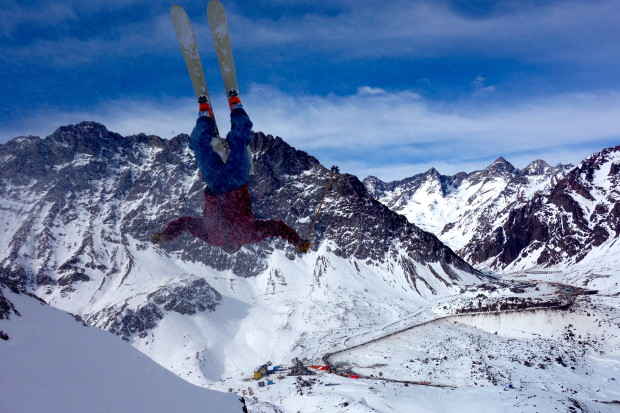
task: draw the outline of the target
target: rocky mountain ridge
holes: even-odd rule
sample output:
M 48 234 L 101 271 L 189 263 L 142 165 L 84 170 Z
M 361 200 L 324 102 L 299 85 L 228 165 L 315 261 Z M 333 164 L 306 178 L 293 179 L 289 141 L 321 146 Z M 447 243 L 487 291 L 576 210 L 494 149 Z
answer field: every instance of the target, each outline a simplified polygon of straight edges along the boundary
M 439 238 L 465 259 L 484 271 L 509 272 L 549 268 L 555 271 L 570 272 L 574 265 L 581 262 L 587 255 L 610 256 L 618 236 L 620 197 L 618 193 L 618 147 L 605 149 L 588 157 L 577 167 L 560 164 L 553 167 L 540 159 L 519 170 L 501 157 L 482 171 L 444 176 L 434 169 L 400 181 L 385 183 L 374 177 L 365 178 L 364 184 L 376 198 L 421 227 L 437 234 Z M 580 267 L 582 272 L 606 273 L 609 260 L 597 258 L 604 268 L 592 261 L 587 269 Z
M 84 321 L 116 333 L 155 358 L 169 355 L 165 342 L 178 317 L 218 326 L 231 315 L 246 307 L 247 312 L 234 319 L 235 324 L 253 323 L 257 306 L 290 309 L 282 317 L 298 323 L 300 333 L 295 333 L 281 351 L 293 351 L 310 329 L 326 322 L 322 317 L 333 318 L 335 314 L 323 311 L 324 301 L 343 311 L 333 322 L 359 326 L 370 317 L 387 317 L 419 300 L 450 294 L 456 287 L 481 281 L 481 274 L 430 233 L 425 232 L 372 198 L 356 176 L 337 174 L 312 237 L 312 251 L 303 256 L 282 240 L 272 239 L 244 247 L 232 255 L 185 235 L 158 248 L 148 243 L 148 235 L 180 215 L 201 215 L 203 188 L 185 134 L 168 140 L 142 134 L 125 138 L 92 121 L 63 126 L 47 138 L 21 137 L 0 146 L 0 212 L 0 235 L 3 247 L 0 256 L 0 279 L 16 289 L 34 293 L 52 305 L 80 316 Z M 252 143 L 256 173 L 249 184 L 257 219 L 281 219 L 303 234 L 308 230 L 330 174 L 314 157 L 290 147 L 284 140 L 255 132 Z M 196 383 L 204 383 L 205 376 L 215 380 L 225 369 L 218 364 L 245 337 L 222 335 L 221 341 L 229 343 L 214 350 L 211 339 L 198 337 L 193 345 L 198 356 L 190 361 L 179 355 L 176 368 L 189 371 Z M 384 295 L 379 306 L 352 306 L 375 288 Z M 310 295 L 302 301 L 293 290 L 273 299 L 269 296 L 299 284 Z M 270 313 L 261 316 L 263 320 L 281 319 Z M 262 300 L 277 300 L 267 305 Z
M 363 182 L 370 192 L 377 199 L 393 210 L 404 215 L 412 222 L 426 230 L 434 233 L 444 242 L 468 260 L 467 251 L 477 242 L 479 237 L 503 221 L 511 210 L 529 200 L 534 193 L 544 191 L 552 187 L 573 165 L 559 165 L 552 167 L 542 160 L 537 160 L 520 170 L 516 168 L 501 156 L 484 170 L 469 173 L 461 172 L 453 176 L 443 176 L 433 167 L 427 172 L 399 181 L 384 183 L 375 177 L 367 177 Z
M 591 155 L 567 174 L 546 193 L 537 193 L 525 204 L 511 211 L 504 224 L 496 228 L 471 249 L 470 257 L 475 262 L 486 262 L 490 268 L 521 268 L 532 265 L 548 267 L 560 264 L 573 265 L 579 263 L 593 250 L 608 242 L 615 243 L 620 233 L 620 145 Z

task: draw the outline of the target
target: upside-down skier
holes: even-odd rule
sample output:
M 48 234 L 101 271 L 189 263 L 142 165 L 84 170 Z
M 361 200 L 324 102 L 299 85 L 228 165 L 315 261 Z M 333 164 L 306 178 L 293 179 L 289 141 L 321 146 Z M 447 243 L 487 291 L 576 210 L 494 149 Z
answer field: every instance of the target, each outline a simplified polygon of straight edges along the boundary
M 199 115 L 189 140 L 189 147 L 194 152 L 200 175 L 206 186 L 204 194 L 204 206 L 202 218 L 186 216 L 175 219 L 166 225 L 163 231 L 152 234 L 150 238 L 152 243 L 159 244 L 173 240 L 185 232 L 212 245 L 221 247 L 229 253 L 236 252 L 241 245 L 258 242 L 269 237 L 281 237 L 304 253 L 309 250 L 310 242 L 302 239 L 296 231 L 281 221 L 273 220 L 255 220 L 252 210 L 252 205 L 248 187 L 250 176 L 251 160 L 246 146 L 250 144 L 252 123 L 243 106 L 236 91 L 232 90 L 228 92 L 231 112 L 231 130 L 223 142 L 216 136 L 217 132 L 212 109 L 207 99 L 201 96 L 199 100 Z

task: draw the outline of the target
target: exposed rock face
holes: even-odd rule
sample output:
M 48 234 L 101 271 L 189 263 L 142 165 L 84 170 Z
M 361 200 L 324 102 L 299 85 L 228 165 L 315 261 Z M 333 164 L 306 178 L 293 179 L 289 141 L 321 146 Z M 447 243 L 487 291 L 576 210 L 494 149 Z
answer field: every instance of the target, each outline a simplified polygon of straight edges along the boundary
M 185 315 L 192 315 L 198 312 L 205 312 L 214 311 L 221 302 L 222 298 L 220 294 L 208 284 L 206 280 L 199 278 L 192 280 L 166 285 L 147 295 L 147 303 L 140 304 L 135 308 L 131 308 L 126 302 L 119 305 L 111 305 L 89 316 L 86 321 L 92 324 L 101 326 L 108 330 L 117 334 L 128 340 L 133 334 L 137 334 L 141 337 L 145 337 L 150 329 L 154 328 L 167 312 L 173 312 Z
M 93 121 L 60 128 L 47 138 L 21 137 L 0 146 L 0 210 L 3 218 L 0 223 L 0 238 L 5 247 L 0 256 L 0 278 L 24 291 L 33 291 L 55 305 L 81 315 L 87 321 L 127 337 L 147 332 L 169 311 L 189 314 L 214 310 L 222 297 L 203 279 L 134 294 L 130 280 L 132 274 L 144 274 L 146 263 L 136 260 L 135 254 L 153 250 L 180 263 L 201 263 L 217 270 L 243 277 L 252 277 L 269 270 L 269 259 L 275 250 L 284 250 L 292 261 L 298 252 L 281 240 L 272 239 L 244 247 L 232 255 L 185 235 L 154 250 L 148 242 L 149 234 L 162 229 L 167 222 L 182 215 L 201 216 L 204 186 L 198 176 L 193 155 L 187 146 L 188 135 L 180 135 L 170 140 L 142 134 L 123 138 Z M 457 270 L 477 277 L 479 273 L 431 234 L 423 231 L 372 198 L 362 183 L 353 175 L 337 175 L 311 239 L 314 251 L 321 245 L 327 245 L 329 253 L 355 262 L 393 263 L 394 272 L 402 273 L 414 291 L 423 285 L 433 293 L 437 290 L 430 285 L 437 280 L 446 287 L 463 282 Z M 314 158 L 289 146 L 282 139 L 255 133 L 252 142 L 256 172 L 250 183 L 254 212 L 258 219 L 282 219 L 305 236 L 329 178 L 329 171 Z M 419 268 L 426 268 L 435 280 L 429 282 Z M 321 272 L 321 260 L 317 260 L 315 275 Z M 123 289 L 134 296 L 112 294 Z
M 4 295 L 1 288 L 2 284 L 0 284 L 0 320 L 6 319 L 10 319 L 12 314 L 18 315 L 19 317 L 19 313 L 14 306 Z
M 483 170 L 470 173 L 461 172 L 453 176 L 445 176 L 440 174 L 433 168 L 426 172 L 400 181 L 385 183 L 373 177 L 366 178 L 364 182 L 370 193 L 391 209 L 404 215 L 412 222 L 424 229 L 433 233 L 468 261 L 472 250 L 486 236 L 505 221 L 512 210 L 525 204 L 537 192 L 548 191 L 573 165 L 560 165 L 552 167 L 542 160 L 534 161 L 521 171 L 501 157 Z
M 214 289 L 203 279 L 197 279 L 187 284 L 168 285 L 163 287 L 150 295 L 149 299 L 167 311 L 173 311 L 182 314 L 187 314 L 192 315 L 197 312 L 214 311 L 217 305 L 221 302 L 222 298 L 220 294 Z
M 434 170 L 398 182 L 384 183 L 372 176 L 364 180 L 371 193 L 391 208 L 407 216 L 410 221 L 434 232 L 468 261 L 490 270 L 521 270 L 534 267 L 547 267 L 559 264 L 571 265 L 580 262 L 595 248 L 617 239 L 620 227 L 619 210 L 619 194 L 620 146 L 604 150 L 589 157 L 577 168 L 567 165 L 551 166 L 538 159 L 519 171 L 503 158 L 499 158 L 484 170 L 468 174 L 461 173 L 451 177 L 442 176 Z
M 620 146 L 606 149 L 589 157 L 557 183 L 548 194 L 537 194 L 526 204 L 511 211 L 507 219 L 504 223 L 471 249 L 470 257 L 475 262 L 488 261 L 493 268 L 504 268 L 509 265 L 516 266 L 522 261 L 542 266 L 548 266 L 560 263 L 578 263 L 594 248 L 611 239 L 617 239 L 620 232 Z

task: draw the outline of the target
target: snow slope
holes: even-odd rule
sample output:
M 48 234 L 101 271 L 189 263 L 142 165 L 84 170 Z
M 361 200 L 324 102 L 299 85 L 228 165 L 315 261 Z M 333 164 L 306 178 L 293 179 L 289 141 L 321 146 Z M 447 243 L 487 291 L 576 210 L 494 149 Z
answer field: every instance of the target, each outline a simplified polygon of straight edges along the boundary
M 150 302 L 148 297 L 165 285 L 190 285 L 195 279 L 203 279 L 223 297 L 213 311 L 199 311 L 193 314 L 185 314 L 161 308 L 162 318 L 144 330 L 136 330 L 126 336 L 131 343 L 159 363 L 195 384 L 202 385 L 216 383 L 224 377 L 250 377 L 255 367 L 269 360 L 279 363 L 288 362 L 294 357 L 318 360 L 325 353 L 340 347 L 342 342 L 354 335 L 363 335 L 400 320 L 425 303 L 401 271 L 391 263 L 370 263 L 356 262 L 353 267 L 350 260 L 332 256 L 329 243 L 322 244 L 317 250 L 291 261 L 283 251 L 273 251 L 269 258 L 268 270 L 249 278 L 238 277 L 230 271 L 218 271 L 201 263 L 193 263 L 167 256 L 154 247 L 141 248 L 134 240 L 128 247 L 134 261 L 133 271 L 126 276 L 123 283 L 102 293 L 96 291 L 96 285 L 89 283 L 93 291 L 83 288 L 74 292 L 70 301 L 58 291 L 45 295 L 46 286 L 37 292 L 55 306 L 73 312 L 79 310 L 86 322 L 113 331 L 112 323 L 119 319 L 115 316 L 123 308 L 140 311 Z M 458 291 L 458 287 L 448 287 L 437 281 L 432 287 L 442 294 L 434 295 L 428 290 L 422 290 L 429 298 L 450 295 Z M 480 282 L 476 276 L 454 269 L 464 285 Z M 429 280 L 436 279 L 428 269 L 420 265 L 416 270 L 419 275 Z M 145 310 L 140 314 L 143 319 L 150 313 Z M 94 292 L 96 299 L 88 300 Z M 90 301 L 85 308 L 81 304 Z
M 0 319 L 0 330 L 8 334 L 9 340 L 0 340 L 0 411 L 8 413 L 39 412 L 163 412 L 241 412 L 242 406 L 237 396 L 198 387 L 183 380 L 112 334 L 84 325 L 65 312 L 53 308 L 25 295 L 14 294 L 9 289 L 0 287 L 3 293 L 21 315 L 12 314 L 9 320 Z

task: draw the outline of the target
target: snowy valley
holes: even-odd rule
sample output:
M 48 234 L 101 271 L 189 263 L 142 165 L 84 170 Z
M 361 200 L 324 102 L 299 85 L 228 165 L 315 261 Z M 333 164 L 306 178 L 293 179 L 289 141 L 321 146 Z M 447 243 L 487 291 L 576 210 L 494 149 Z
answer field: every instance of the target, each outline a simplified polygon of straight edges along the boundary
M 94 122 L 62 127 L 48 138 L 20 137 L 0 146 L 0 231 L 3 248 L 0 257 L 1 309 L 0 328 L 9 338 L 0 342 L 0 365 L 11 366 L 0 387 L 5 392 L 28 386 L 27 375 L 52 375 L 42 358 L 57 359 L 56 353 L 41 348 L 41 319 L 62 317 L 24 294 L 32 293 L 50 305 L 111 333 L 83 334 L 76 331 L 93 329 L 75 321 L 54 344 L 68 359 L 82 340 L 94 340 L 101 346 L 112 340 L 121 362 L 135 348 L 190 383 L 221 392 L 213 394 L 190 384 L 157 392 L 171 401 L 189 389 L 197 401 L 214 397 L 237 410 L 199 409 L 195 411 L 242 411 L 237 396 L 244 396 L 250 412 L 401 412 L 486 411 L 615 411 L 620 395 L 620 327 L 618 257 L 620 147 L 608 149 L 585 160 L 580 166 L 550 166 L 539 160 L 520 171 L 501 158 L 483 171 L 446 177 L 434 170 L 394 184 L 339 173 L 312 236 L 312 250 L 304 256 L 279 239 L 245 247 L 231 255 L 186 236 L 160 247 L 148 243 L 148 235 L 180 215 L 200 215 L 202 187 L 185 134 L 169 140 L 143 135 L 123 137 Z M 314 158 L 279 139 L 256 132 L 252 144 L 257 172 L 250 185 L 256 217 L 282 219 L 301 233 L 307 232 L 330 173 Z M 127 399 L 127 409 L 84 397 L 74 404 L 90 402 L 102 411 L 136 411 L 135 400 Z M 73 367 L 99 376 L 102 361 L 77 358 Z M 43 387 L 38 396 L 43 403 L 52 392 L 60 399 L 73 397 L 74 391 Z M 26 408 L 26 390 L 23 400 L 0 398 L 0 410 Z M 148 411 L 190 411 L 179 405 L 171 409 L 153 399 Z M 32 359 L 32 364 L 9 363 L 6 357 Z M 120 363 L 129 370 L 155 369 L 136 365 Z M 144 379 L 135 378 L 142 388 L 150 387 Z

